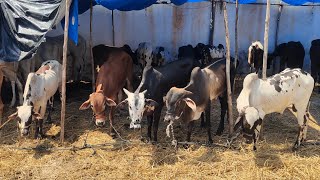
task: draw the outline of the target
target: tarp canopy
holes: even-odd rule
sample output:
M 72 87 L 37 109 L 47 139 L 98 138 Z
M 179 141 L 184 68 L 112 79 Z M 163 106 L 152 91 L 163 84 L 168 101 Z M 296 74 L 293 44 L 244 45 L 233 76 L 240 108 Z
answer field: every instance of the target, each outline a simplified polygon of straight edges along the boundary
M 0 0 L 0 61 L 17 61 L 30 58 L 37 48 L 45 39 L 45 34 L 64 18 L 66 0 Z M 134 10 L 140 10 L 148 7 L 158 2 L 155 0 L 93 0 L 93 5 L 101 5 L 111 10 L 129 11 Z M 69 27 L 69 36 L 76 44 L 78 37 L 78 14 L 82 14 L 90 8 L 91 0 L 73 0 L 70 10 Z M 301 5 L 308 2 L 315 3 L 319 3 L 320 0 L 281 0 L 284 2 L 293 5 Z M 197 2 L 208 1 L 206 0 L 168 0 L 167 2 L 177 5 L 181 5 L 188 2 Z M 259 0 L 239 0 L 239 4 L 245 4 L 257 2 Z M 229 0 L 234 2 L 237 0 Z
M 33 52 L 35 52 L 37 48 L 44 39 L 45 34 L 55 25 L 61 21 L 64 16 L 65 8 L 65 0 L 45 0 L 47 1 L 39 0 L 6 0 L 4 1 L 0 0 L 0 60 L 7 61 L 16 61 L 24 59 L 30 58 Z

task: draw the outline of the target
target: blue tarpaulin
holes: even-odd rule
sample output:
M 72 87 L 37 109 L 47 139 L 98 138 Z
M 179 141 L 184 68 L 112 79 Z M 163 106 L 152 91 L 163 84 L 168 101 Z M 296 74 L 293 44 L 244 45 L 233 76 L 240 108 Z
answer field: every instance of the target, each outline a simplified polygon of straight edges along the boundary
M 78 5 L 78 0 L 73 0 L 71 6 L 70 4 L 69 19 L 69 23 L 68 36 L 77 46 L 78 40 L 78 9 L 79 3 Z M 65 19 L 65 17 L 61 22 L 62 27 L 64 30 Z M 90 8 L 90 3 L 89 6 Z

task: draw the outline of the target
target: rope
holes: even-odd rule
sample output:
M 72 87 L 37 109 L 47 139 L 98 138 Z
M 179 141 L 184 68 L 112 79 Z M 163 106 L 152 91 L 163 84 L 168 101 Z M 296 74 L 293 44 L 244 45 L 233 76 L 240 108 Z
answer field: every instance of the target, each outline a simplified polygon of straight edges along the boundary
M 9 122 L 13 119 L 8 119 L 7 121 L 0 126 L 0 130 Z

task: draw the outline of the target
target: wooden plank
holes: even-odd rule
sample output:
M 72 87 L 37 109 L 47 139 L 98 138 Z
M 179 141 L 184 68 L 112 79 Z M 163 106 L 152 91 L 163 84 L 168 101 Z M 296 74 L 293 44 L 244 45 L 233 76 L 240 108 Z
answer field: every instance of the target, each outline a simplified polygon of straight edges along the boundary
M 227 87 L 228 105 L 228 112 L 229 130 L 229 135 L 233 134 L 233 125 L 234 127 L 232 108 L 232 96 L 231 91 L 230 72 L 230 44 L 229 33 L 228 22 L 228 18 L 226 6 L 226 2 L 223 2 L 224 18 L 224 22 L 226 37 L 225 35 L 226 41 L 226 51 L 227 49 L 226 56 L 226 69 Z
M 93 3 L 92 1 L 94 0 L 91 0 L 90 7 L 90 37 L 89 41 L 90 55 L 91 64 L 92 76 L 92 92 L 96 91 L 95 90 L 95 69 L 93 56 L 92 47 L 93 49 L 92 36 L 92 24 L 93 8 Z
M 268 45 L 269 33 L 269 29 L 270 13 L 270 0 L 267 0 L 266 16 L 265 20 L 265 24 L 264 41 L 264 49 L 263 60 L 263 64 L 262 75 L 263 79 L 266 79 L 267 78 L 266 74 L 267 70 L 267 65 L 268 49 Z
M 64 134 L 65 118 L 66 100 L 66 75 L 67 57 L 68 39 L 69 18 L 69 13 L 71 1 L 70 0 L 66 0 L 65 20 L 64 35 L 63 53 L 62 76 L 62 81 L 61 108 L 61 122 L 60 126 L 61 126 L 60 138 L 60 142 L 63 143 L 64 141 Z

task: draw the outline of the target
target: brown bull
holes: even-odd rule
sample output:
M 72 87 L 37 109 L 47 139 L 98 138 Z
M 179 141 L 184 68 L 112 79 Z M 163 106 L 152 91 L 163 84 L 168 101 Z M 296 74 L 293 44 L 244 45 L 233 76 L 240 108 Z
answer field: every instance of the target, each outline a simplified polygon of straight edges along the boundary
M 118 50 L 112 52 L 107 58 L 104 63 L 101 67 L 97 77 L 96 84 L 96 92 L 90 94 L 89 99 L 82 104 L 79 109 L 82 110 L 87 109 L 91 107 L 95 117 L 95 122 L 97 126 L 104 126 L 106 119 L 105 111 L 107 105 L 111 108 L 109 112 L 110 128 L 110 135 L 115 138 L 115 132 L 113 128 L 113 119 L 115 107 L 118 100 L 118 94 L 126 84 L 128 88 L 132 90 L 131 82 L 132 80 L 132 74 L 133 62 L 131 57 L 123 50 L 119 51 Z

